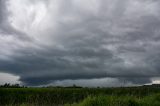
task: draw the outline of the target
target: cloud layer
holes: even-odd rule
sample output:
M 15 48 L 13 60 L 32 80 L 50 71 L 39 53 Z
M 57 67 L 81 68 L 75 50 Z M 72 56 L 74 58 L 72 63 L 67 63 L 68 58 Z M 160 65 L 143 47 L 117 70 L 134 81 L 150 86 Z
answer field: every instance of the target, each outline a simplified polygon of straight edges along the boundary
M 141 84 L 150 83 L 153 77 L 159 77 L 160 73 L 160 30 L 160 2 L 157 0 L 120 0 L 91 0 L 89 1 L 83 0 L 19 0 L 0 0 L 0 68 L 1 72 L 11 73 L 20 77 L 20 81 L 27 85 L 43 85 L 57 82 L 58 81 L 68 81 L 78 83 L 77 80 L 81 80 L 82 82 L 85 80 L 98 80 L 104 82 L 102 79 L 110 78 L 116 80 L 115 83 L 124 82 L 120 79 L 122 78 L 132 84 Z

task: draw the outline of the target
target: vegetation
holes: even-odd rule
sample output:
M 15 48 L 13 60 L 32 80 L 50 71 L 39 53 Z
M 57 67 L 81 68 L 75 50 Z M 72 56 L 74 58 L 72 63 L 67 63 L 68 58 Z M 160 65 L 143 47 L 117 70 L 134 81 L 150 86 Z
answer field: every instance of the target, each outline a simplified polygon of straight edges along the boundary
M 15 87 L 16 88 L 10 87 L 1 87 L 0 90 L 0 106 L 160 106 L 160 88 L 158 87 L 130 87 L 122 88 L 124 87 L 116 88 L 83 88 L 74 86 L 72 87 L 53 87 L 35 88 Z
M 12 85 L 9 83 L 5 83 L 4 85 L 0 85 L 0 88 L 28 88 L 24 86 L 22 86 L 19 84 L 12 84 Z
M 76 103 L 71 105 L 69 104 L 64 105 L 67 106 L 160 106 L 160 94 L 153 94 L 155 95 L 146 96 L 138 98 L 135 96 L 103 96 L 105 95 L 101 96 L 95 96 L 91 97 L 91 96 L 88 97 L 80 103 L 76 104 Z

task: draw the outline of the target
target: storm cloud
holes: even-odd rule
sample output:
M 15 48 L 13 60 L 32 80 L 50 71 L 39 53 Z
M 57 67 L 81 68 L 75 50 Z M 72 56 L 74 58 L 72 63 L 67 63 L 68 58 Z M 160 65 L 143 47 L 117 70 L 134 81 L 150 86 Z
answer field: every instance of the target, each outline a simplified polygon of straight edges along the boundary
M 73 83 L 77 83 L 81 85 L 93 84 L 95 86 L 92 82 L 96 82 L 96 86 L 114 86 L 119 85 L 125 81 L 130 85 L 152 83 L 152 79 L 160 76 L 160 20 L 160 1 L 156 0 L 91 0 L 89 1 L 83 0 L 19 0 L 0 0 L 0 72 L 13 74 L 14 75 L 19 76 L 19 80 L 24 84 L 29 85 L 44 85 L 51 84 L 68 85 Z M 113 85 L 111 80 L 115 83 Z

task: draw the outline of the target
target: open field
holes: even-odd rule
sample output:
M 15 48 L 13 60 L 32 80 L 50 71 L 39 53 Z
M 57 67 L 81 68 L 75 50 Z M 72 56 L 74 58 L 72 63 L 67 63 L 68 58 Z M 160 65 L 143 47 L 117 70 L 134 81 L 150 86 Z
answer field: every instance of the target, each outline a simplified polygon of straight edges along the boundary
M 65 106 L 115 106 L 160 106 L 160 88 L 142 87 L 133 87 L 129 88 L 0 88 L 0 106 Z

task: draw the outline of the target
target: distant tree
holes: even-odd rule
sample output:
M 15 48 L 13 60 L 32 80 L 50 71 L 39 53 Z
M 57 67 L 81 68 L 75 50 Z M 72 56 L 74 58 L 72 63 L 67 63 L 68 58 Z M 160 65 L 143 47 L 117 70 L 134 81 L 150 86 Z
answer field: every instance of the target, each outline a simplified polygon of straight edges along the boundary
M 73 88 L 76 88 L 77 87 L 76 84 L 73 84 Z
M 8 87 L 10 87 L 10 83 L 5 83 L 3 86 L 7 88 Z
M 12 85 L 9 83 L 5 83 L 4 85 L 0 85 L 1 88 L 27 88 L 24 86 L 19 85 L 21 84 L 12 84 Z
M 18 84 L 15 84 L 10 87 L 14 88 L 18 88 L 22 87 Z

